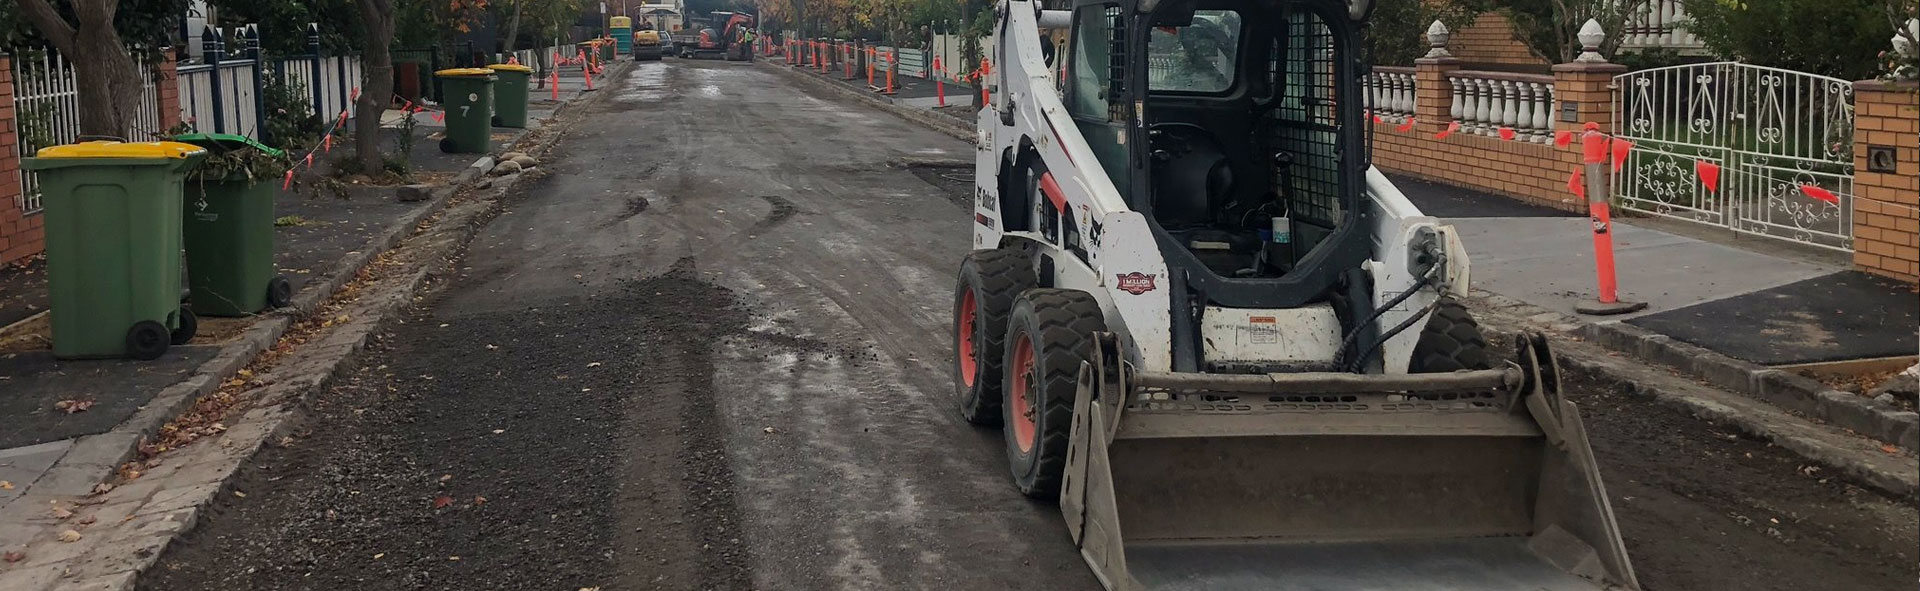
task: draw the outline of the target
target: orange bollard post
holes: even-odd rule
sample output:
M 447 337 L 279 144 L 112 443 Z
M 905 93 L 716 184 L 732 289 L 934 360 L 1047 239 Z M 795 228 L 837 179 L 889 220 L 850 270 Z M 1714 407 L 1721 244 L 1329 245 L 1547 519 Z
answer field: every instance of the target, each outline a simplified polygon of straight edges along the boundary
M 1574 307 L 1577 312 L 1590 315 L 1615 315 L 1644 310 L 1648 305 L 1644 302 L 1630 302 L 1618 299 L 1615 263 L 1611 231 L 1610 209 L 1608 202 L 1609 189 L 1607 181 L 1610 137 L 1599 130 L 1596 123 L 1588 122 L 1582 137 L 1585 195 L 1588 202 L 1595 255 L 1596 271 L 1599 292 L 1597 300 L 1577 302 Z
M 577 56 L 582 65 L 581 69 L 586 90 L 593 90 L 592 75 L 588 68 L 586 56 L 582 53 Z
M 940 57 L 937 54 L 933 59 L 931 74 L 936 81 L 936 92 L 939 107 L 946 107 L 946 102 L 944 92 L 944 79 L 945 75 L 942 71 L 942 65 Z
M 867 80 L 869 87 L 874 87 L 875 69 L 875 62 L 877 53 L 874 47 L 868 45 L 867 50 Z
M 888 69 L 886 79 L 887 84 L 883 94 L 891 95 L 896 93 L 895 84 L 895 74 L 898 69 L 897 54 L 897 50 L 888 52 Z

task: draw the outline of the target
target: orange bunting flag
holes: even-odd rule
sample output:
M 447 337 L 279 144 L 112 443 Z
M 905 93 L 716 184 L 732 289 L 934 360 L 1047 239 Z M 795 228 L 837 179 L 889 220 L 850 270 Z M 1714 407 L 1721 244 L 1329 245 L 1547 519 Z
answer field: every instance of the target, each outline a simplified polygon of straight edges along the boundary
M 1456 132 L 1462 127 L 1459 121 L 1453 121 L 1444 129 L 1434 135 L 1435 139 L 1444 139 Z
M 1498 129 L 1498 134 L 1501 139 L 1509 141 L 1514 140 L 1516 136 L 1515 130 L 1509 127 L 1502 127 Z
M 1413 128 L 1415 124 L 1415 119 L 1410 117 L 1402 124 L 1395 128 L 1396 131 L 1403 133 L 1410 132 Z
M 1586 193 L 1584 185 L 1584 176 L 1581 168 L 1576 168 L 1569 180 L 1567 186 L 1570 191 L 1582 200 L 1586 200 Z
M 1554 145 L 1558 147 L 1565 147 L 1570 145 L 1573 139 L 1573 133 L 1569 130 L 1561 130 L 1556 132 L 1554 140 Z
M 410 100 L 404 102 L 400 110 L 404 112 L 411 112 L 413 104 Z
M 324 150 L 328 153 L 330 153 L 332 140 L 331 142 L 332 137 L 330 133 L 324 136 L 323 142 Z
M 356 86 L 357 87 L 353 87 L 350 96 L 350 100 L 355 101 L 359 98 L 360 94 L 360 88 Z
M 304 159 L 306 165 L 310 170 L 313 165 L 313 153 L 309 152 Z
M 1611 140 L 1612 164 L 1612 171 L 1616 173 L 1620 171 L 1624 164 L 1633 146 L 1630 141 L 1616 137 Z
M 1711 193 L 1717 191 L 1721 169 L 1720 166 L 1704 160 L 1697 160 L 1695 163 L 1695 171 L 1702 185 Z
M 1828 203 L 1838 205 L 1840 200 L 1839 197 L 1827 189 L 1813 185 L 1801 184 L 1798 189 L 1808 197 Z
M 286 172 L 283 183 L 283 190 L 289 189 L 294 176 L 294 171 L 290 169 Z

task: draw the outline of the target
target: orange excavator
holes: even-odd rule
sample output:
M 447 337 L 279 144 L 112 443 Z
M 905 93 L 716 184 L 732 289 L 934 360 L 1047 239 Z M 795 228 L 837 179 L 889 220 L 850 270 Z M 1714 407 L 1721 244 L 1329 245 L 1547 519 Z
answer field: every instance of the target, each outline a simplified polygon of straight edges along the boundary
M 698 30 L 696 43 L 683 48 L 681 58 L 695 58 L 719 56 L 728 61 L 742 61 L 751 59 L 751 47 L 747 37 L 750 29 L 756 25 L 754 15 L 727 12 L 711 12 L 706 19 L 708 26 L 703 26 Z M 718 31 L 711 25 L 719 25 Z

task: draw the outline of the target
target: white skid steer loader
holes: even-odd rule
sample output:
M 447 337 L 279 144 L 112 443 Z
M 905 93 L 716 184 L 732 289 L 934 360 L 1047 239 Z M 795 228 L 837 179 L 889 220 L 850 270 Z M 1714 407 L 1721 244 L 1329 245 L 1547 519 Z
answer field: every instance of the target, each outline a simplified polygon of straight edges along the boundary
M 1359 46 L 1370 0 L 1074 0 L 1071 10 L 1044 10 L 1031 0 L 999 0 L 990 104 L 979 113 L 974 252 L 963 262 L 955 295 L 956 387 L 963 416 L 980 425 L 1002 425 L 1013 481 L 1026 495 L 1058 500 L 1072 539 L 1108 589 L 1231 589 L 1553 591 L 1638 588 L 1576 408 L 1561 396 L 1556 366 L 1544 338 L 1524 335 L 1512 360 L 1497 359 L 1457 296 L 1467 291 L 1468 260 L 1452 229 L 1422 214 L 1368 162 Z

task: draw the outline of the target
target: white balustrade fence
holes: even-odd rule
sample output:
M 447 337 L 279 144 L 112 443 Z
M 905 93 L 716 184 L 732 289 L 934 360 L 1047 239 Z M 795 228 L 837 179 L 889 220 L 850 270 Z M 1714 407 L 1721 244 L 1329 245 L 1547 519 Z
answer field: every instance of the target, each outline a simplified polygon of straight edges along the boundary
M 1704 41 L 1686 29 L 1690 20 L 1684 10 L 1682 0 L 1651 0 L 1643 5 L 1627 22 L 1622 37 L 1621 49 L 1630 51 L 1654 48 L 1672 49 L 1684 55 L 1705 55 L 1707 51 Z
M 1366 108 L 1383 120 L 1398 123 L 1414 117 L 1418 95 L 1414 68 L 1377 66 L 1363 81 L 1365 88 L 1363 95 Z
M 1513 129 L 1517 140 L 1546 144 L 1552 141 L 1555 98 L 1554 80 L 1552 76 L 1462 70 L 1449 73 L 1448 81 L 1451 92 L 1450 113 L 1454 121 L 1459 121 L 1463 132 L 1495 137 L 1503 127 Z
M 49 51 L 16 52 L 12 60 L 15 124 L 19 139 L 14 148 L 18 157 L 32 156 L 38 149 L 73 142 L 79 140 L 78 83 L 73 68 L 65 59 Z M 142 81 L 142 91 L 133 119 L 122 139 L 145 141 L 162 131 L 152 70 L 143 59 L 136 58 Z M 41 198 L 36 175 L 23 169 L 19 171 L 22 183 L 21 209 L 27 214 L 41 211 Z

